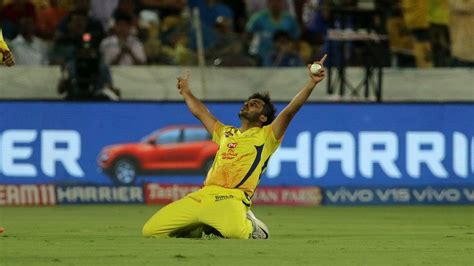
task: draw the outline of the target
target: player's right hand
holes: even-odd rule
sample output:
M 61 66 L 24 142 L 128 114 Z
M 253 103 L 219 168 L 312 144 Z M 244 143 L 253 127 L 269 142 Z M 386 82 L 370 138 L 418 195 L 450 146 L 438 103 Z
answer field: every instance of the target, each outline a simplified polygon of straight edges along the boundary
M 317 83 L 318 83 L 324 79 L 326 75 L 324 67 L 324 63 L 327 57 L 327 54 L 323 54 L 325 55 L 318 61 L 313 62 L 320 65 L 323 67 L 319 72 L 315 74 L 311 73 L 311 64 L 310 64 L 307 66 L 311 80 L 312 80 Z
M 0 53 L 4 54 L 3 55 L 3 64 L 7 66 L 7 67 L 11 67 L 11 66 L 15 65 L 15 61 L 12 53 L 11 52 L 11 51 L 3 49 L 0 48 Z
M 188 71 L 186 71 L 186 73 L 178 77 L 177 78 L 177 88 L 180 94 L 183 95 L 187 93 L 189 93 L 189 82 L 190 72 Z

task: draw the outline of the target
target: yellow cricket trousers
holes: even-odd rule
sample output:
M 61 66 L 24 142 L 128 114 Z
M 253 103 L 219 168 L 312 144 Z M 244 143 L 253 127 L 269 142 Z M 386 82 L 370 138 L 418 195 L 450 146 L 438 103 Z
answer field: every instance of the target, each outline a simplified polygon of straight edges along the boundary
M 209 226 L 213 228 L 226 238 L 243 239 L 248 239 L 252 232 L 252 222 L 246 218 L 246 214 L 250 205 L 250 201 L 245 196 L 244 192 L 238 189 L 231 189 L 215 186 L 207 186 L 197 191 L 189 194 L 183 198 L 167 205 L 155 213 L 145 224 L 143 228 L 143 236 L 148 237 L 163 238 L 184 236 L 191 237 L 201 237 L 199 230 L 194 236 L 186 234 L 204 226 Z

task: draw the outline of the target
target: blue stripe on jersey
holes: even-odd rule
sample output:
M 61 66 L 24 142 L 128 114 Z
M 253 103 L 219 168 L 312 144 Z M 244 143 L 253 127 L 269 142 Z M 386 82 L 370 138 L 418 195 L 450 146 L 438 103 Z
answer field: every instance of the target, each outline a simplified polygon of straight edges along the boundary
M 259 176 L 259 180 L 257 184 L 258 187 L 258 183 L 260 182 L 261 176 L 266 168 L 270 159 L 271 156 L 270 155 L 264 163 L 262 167 L 261 172 Z M 244 194 L 248 197 L 246 193 Z M 255 194 L 255 193 L 252 196 L 252 198 Z
M 261 174 L 264 172 L 267 167 L 269 161 L 271 156 L 269 156 L 262 167 L 262 171 L 261 169 L 262 173 Z
M 260 145 L 262 146 L 255 146 L 257 153 L 254 161 L 251 167 L 245 176 L 238 185 L 233 188 L 237 188 L 239 187 L 246 182 L 246 181 L 253 173 L 257 167 L 261 159 L 261 157 L 264 145 Z

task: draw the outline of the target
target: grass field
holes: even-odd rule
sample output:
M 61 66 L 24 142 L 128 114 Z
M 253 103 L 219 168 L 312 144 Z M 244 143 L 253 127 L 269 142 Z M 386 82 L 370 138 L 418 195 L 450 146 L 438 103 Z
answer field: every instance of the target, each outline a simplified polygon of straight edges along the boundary
M 220 239 L 202 240 L 180 239 L 146 239 L 141 237 L 141 226 L 158 208 L 154 206 L 128 205 L 64 206 L 35 208 L 19 207 L 0 207 L 0 223 L 6 230 L 0 237 L 0 265 L 208 265 L 470 265 L 474 265 L 474 206 L 444 207 L 330 207 L 308 208 L 255 206 L 253 212 L 270 227 L 271 240 L 232 240 Z

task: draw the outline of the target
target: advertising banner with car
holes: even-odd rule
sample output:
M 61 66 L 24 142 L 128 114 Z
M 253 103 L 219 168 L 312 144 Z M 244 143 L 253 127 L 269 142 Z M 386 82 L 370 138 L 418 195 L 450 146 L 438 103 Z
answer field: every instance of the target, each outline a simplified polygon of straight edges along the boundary
M 196 118 L 191 115 L 184 103 L 73 103 L 51 102 L 0 102 L 0 184 L 16 185 L 29 184 L 54 184 L 61 187 L 94 185 L 141 186 L 146 183 L 201 185 L 207 170 L 212 164 L 214 154 L 218 148 Z M 470 104 L 318 104 L 308 103 L 300 111 L 290 125 L 280 148 L 272 157 L 259 185 L 266 186 L 320 186 L 323 190 L 329 188 L 335 200 L 339 188 L 355 189 L 359 188 L 440 187 L 474 188 L 474 106 Z M 239 125 L 237 114 L 242 103 L 208 103 L 209 110 L 225 124 Z M 277 109 L 281 110 L 286 104 L 277 104 Z

